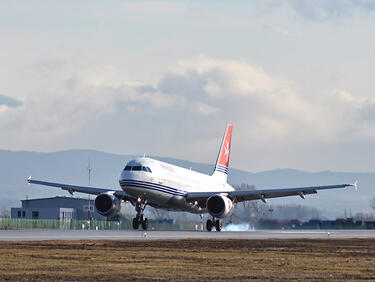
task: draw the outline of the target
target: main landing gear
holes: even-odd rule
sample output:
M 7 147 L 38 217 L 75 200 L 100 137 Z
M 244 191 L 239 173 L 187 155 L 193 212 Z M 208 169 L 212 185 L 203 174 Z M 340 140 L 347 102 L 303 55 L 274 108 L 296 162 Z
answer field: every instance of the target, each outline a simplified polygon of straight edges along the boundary
M 136 203 L 135 206 L 137 213 L 136 217 L 134 218 L 133 219 L 133 227 L 136 231 L 138 229 L 141 224 L 143 230 L 147 230 L 148 226 L 148 219 L 144 216 L 143 212 L 147 204 L 147 200 L 144 201 L 140 198 L 138 198 Z
M 210 219 L 207 220 L 206 225 L 207 231 L 211 231 L 214 226 L 215 226 L 216 230 L 216 231 L 220 232 L 222 229 L 222 221 L 219 219 L 212 218 L 212 220 Z

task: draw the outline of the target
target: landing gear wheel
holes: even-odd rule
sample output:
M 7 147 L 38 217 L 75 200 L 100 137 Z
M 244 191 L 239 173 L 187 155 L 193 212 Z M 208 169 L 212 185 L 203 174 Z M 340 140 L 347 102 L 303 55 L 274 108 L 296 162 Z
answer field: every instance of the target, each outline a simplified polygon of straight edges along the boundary
M 140 223 L 137 218 L 133 218 L 133 222 L 132 223 L 134 231 L 135 229 L 136 231 L 139 227 Z
M 207 231 L 211 231 L 213 226 L 213 221 L 209 219 L 208 219 L 206 223 L 206 227 Z
M 216 231 L 220 232 L 222 229 L 222 221 L 220 220 L 216 220 L 215 225 Z
M 142 224 L 142 228 L 143 230 L 147 230 L 148 226 L 148 219 L 146 218 L 145 217 L 143 221 L 142 219 L 142 223 L 140 224 Z
M 136 203 L 132 203 L 135 207 L 137 214 L 135 218 L 133 220 L 133 227 L 136 231 L 138 229 L 141 224 L 142 228 L 142 229 L 146 230 L 148 227 L 148 219 L 144 216 L 143 212 L 147 204 L 147 199 L 143 199 L 140 197 L 138 197 Z

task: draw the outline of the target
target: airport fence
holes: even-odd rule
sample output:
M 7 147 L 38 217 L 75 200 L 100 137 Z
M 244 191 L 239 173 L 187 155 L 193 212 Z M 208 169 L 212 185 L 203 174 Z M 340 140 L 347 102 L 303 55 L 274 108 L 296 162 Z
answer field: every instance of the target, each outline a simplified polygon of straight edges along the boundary
M 89 229 L 94 230 L 129 230 L 133 229 L 132 224 L 130 220 L 117 221 L 81 220 L 64 220 L 42 219 L 34 219 L 12 218 L 0 218 L 0 229 L 51 229 L 74 230 L 85 230 Z M 163 222 L 153 221 L 151 220 L 149 223 L 149 230 L 192 230 L 196 227 L 192 224 L 176 224 Z

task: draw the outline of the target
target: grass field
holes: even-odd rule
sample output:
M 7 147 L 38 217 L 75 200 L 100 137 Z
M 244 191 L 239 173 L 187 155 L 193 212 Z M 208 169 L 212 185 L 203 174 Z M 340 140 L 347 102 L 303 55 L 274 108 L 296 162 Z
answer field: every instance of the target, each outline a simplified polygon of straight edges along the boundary
M 203 240 L 137 241 L 53 241 L 31 242 L 0 242 L 1 249 L 0 260 L 0 280 L 7 280 L 157 280 L 216 280 L 235 279 L 239 280 L 260 279 L 268 279 L 279 280 L 283 279 L 344 280 L 375 279 L 375 239 L 352 239 L 338 240 L 334 239 L 320 240 Z

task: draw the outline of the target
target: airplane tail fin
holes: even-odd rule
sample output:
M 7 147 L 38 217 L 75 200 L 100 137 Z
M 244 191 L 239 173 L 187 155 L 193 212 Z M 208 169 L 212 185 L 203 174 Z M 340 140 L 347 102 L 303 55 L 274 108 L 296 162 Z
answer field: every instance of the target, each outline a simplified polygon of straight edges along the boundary
M 225 133 L 223 138 L 218 156 L 213 174 L 211 175 L 214 177 L 222 180 L 223 182 L 227 182 L 227 177 L 229 164 L 229 160 L 231 145 L 232 129 L 232 125 L 228 124 L 226 128 Z

